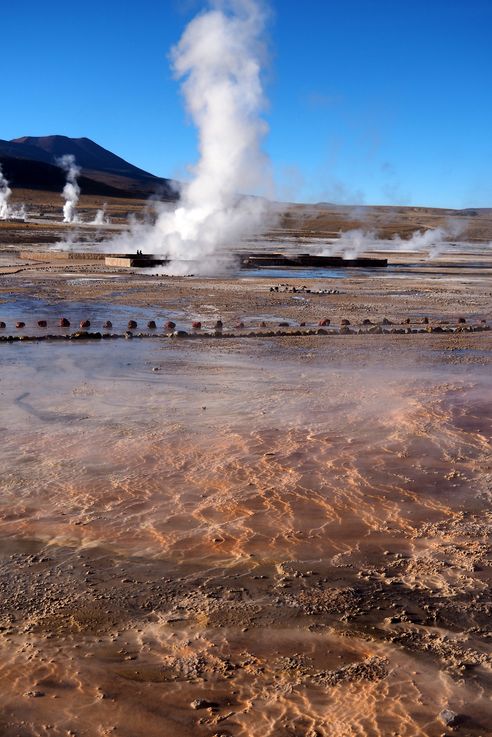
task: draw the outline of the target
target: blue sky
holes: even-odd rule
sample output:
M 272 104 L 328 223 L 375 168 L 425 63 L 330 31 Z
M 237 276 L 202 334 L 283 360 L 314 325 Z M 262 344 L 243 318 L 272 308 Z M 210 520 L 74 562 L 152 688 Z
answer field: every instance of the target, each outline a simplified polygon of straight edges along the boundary
M 492 206 L 492 0 L 271 0 L 272 12 L 268 30 L 270 62 L 264 74 L 269 105 L 266 115 L 270 131 L 264 146 L 270 155 L 280 198 L 302 201 L 335 201 L 352 204 L 404 204 L 457 207 Z M 163 176 L 184 177 L 187 165 L 196 159 L 196 133 L 185 114 L 178 86 L 169 69 L 167 54 L 192 16 L 207 4 L 198 0 L 164 0 L 138 3 L 112 0 L 76 2 L 5 2 L 0 20 L 4 72 L 0 100 L 0 138 L 60 133 L 71 136 L 87 136 L 143 168 Z

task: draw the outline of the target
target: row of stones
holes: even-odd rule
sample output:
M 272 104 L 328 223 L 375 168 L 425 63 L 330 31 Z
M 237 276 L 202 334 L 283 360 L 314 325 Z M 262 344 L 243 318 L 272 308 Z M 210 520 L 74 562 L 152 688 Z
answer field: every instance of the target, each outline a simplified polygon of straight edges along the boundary
M 64 328 L 67 328 L 71 326 L 70 322 L 67 318 L 63 317 L 57 321 L 57 326 Z M 85 330 L 91 326 L 90 320 L 85 319 L 80 321 L 80 329 Z M 48 328 L 48 321 L 44 319 L 37 320 L 37 326 L 41 328 Z M 151 320 L 147 322 L 147 329 L 156 329 L 157 327 L 155 320 Z M 103 329 L 107 330 L 112 328 L 113 324 L 109 319 L 103 323 Z M 16 329 L 23 329 L 27 324 L 23 321 L 18 321 L 14 324 Z M 128 329 L 133 329 L 137 328 L 137 322 L 131 319 L 128 323 Z M 175 329 L 175 323 L 169 320 L 164 327 L 171 329 Z M 7 327 L 5 321 L 0 321 L 0 329 L 4 329 Z
M 389 326 L 394 324 L 386 318 L 384 318 L 380 323 L 376 323 L 367 318 L 362 321 L 362 326 Z M 63 328 L 67 328 L 71 326 L 70 322 L 67 318 L 63 317 L 58 320 L 57 325 Z M 92 325 L 89 319 L 82 319 L 79 324 L 80 330 L 86 330 Z M 165 322 L 164 327 L 167 331 L 176 329 L 176 323 L 170 320 Z M 321 327 L 325 327 L 331 324 L 330 318 L 321 318 L 317 324 Z M 213 328 L 214 332 L 223 331 L 223 321 L 217 320 Z M 138 326 L 137 322 L 131 318 L 127 325 L 128 330 L 135 330 Z M 149 320 L 146 325 L 148 330 L 153 330 L 157 329 L 157 323 L 153 320 Z M 48 321 L 45 319 L 41 319 L 37 321 L 38 328 L 48 328 Z M 193 321 L 191 325 L 193 330 L 202 330 L 202 325 L 201 321 Z M 105 330 L 109 330 L 114 326 L 110 320 L 106 320 L 101 327 Z M 429 317 L 424 317 L 419 320 L 413 321 L 416 324 L 429 324 Z M 27 324 L 23 321 L 18 321 L 14 324 L 16 329 L 23 329 Z M 339 322 L 342 327 L 352 325 L 348 319 L 343 319 Z M 234 327 L 236 329 L 244 329 L 246 324 L 240 320 Z M 289 322 L 283 321 L 278 323 L 278 327 L 292 327 Z M 466 319 L 462 317 L 456 321 L 461 325 L 466 324 Z M 0 320 L 0 329 L 6 329 L 6 323 Z M 267 323 L 264 321 L 259 322 L 259 327 L 267 327 Z M 408 325 L 412 322 L 409 317 L 403 323 Z M 305 327 L 307 323 L 301 322 L 298 327 Z M 441 325 L 448 325 L 448 322 L 442 320 Z M 485 325 L 485 319 L 480 322 Z
M 429 326 L 425 328 L 398 328 L 384 329 L 380 326 L 374 326 L 365 330 L 361 328 L 355 330 L 345 326 L 339 329 L 328 329 L 320 327 L 314 329 L 300 330 L 253 331 L 238 333 L 226 333 L 221 330 L 212 332 L 190 333 L 180 330 L 162 334 L 152 333 L 134 333 L 129 330 L 122 334 L 80 331 L 71 334 L 59 335 L 48 334 L 40 336 L 16 335 L 0 336 L 0 342 L 5 342 L 59 340 L 84 340 L 148 338 L 222 338 L 275 337 L 329 335 L 408 334 L 475 332 L 491 331 L 489 325 L 467 325 L 456 327 Z

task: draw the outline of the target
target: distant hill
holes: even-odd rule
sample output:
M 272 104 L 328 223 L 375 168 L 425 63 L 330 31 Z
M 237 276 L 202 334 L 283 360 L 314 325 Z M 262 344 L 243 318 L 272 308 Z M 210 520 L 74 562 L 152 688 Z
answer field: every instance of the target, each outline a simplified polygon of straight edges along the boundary
M 29 177 L 30 169 L 33 177 L 32 188 L 42 188 L 42 171 L 46 174 L 46 189 L 50 190 L 54 186 L 58 187 L 58 179 L 50 169 L 43 170 L 33 162 L 56 168 L 64 182 L 64 176 L 55 161 L 63 155 L 72 154 L 82 170 L 85 186 L 80 178 L 82 193 L 93 194 L 103 194 L 104 187 L 109 197 L 109 189 L 114 193 L 110 196 L 122 196 L 145 197 L 154 194 L 165 200 L 177 200 L 176 190 L 171 180 L 158 177 L 135 166 L 108 150 L 87 138 L 71 138 L 64 136 L 55 135 L 40 137 L 27 136 L 9 141 L 0 140 L 0 161 L 4 166 L 6 174 L 13 186 L 30 188 Z M 25 165 L 27 161 L 32 162 L 30 167 Z M 6 172 L 9 167 L 10 175 Z
M 11 157 L 0 154 L 0 161 L 4 175 L 13 188 L 50 191 L 61 193 L 66 180 L 66 175 L 60 167 L 44 162 Z M 108 197 L 136 197 L 136 193 L 132 191 L 126 192 L 122 189 L 113 187 L 108 184 L 81 175 L 78 180 L 82 193 L 89 195 Z

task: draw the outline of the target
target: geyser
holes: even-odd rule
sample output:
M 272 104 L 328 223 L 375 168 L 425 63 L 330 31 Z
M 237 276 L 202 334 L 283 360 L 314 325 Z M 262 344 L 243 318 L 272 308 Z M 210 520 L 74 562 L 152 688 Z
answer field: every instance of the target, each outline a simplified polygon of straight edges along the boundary
M 80 188 L 78 184 L 77 179 L 80 173 L 80 168 L 76 165 L 75 158 L 72 154 L 68 154 L 57 159 L 57 163 L 66 173 L 66 183 L 64 187 L 62 195 L 65 199 L 65 203 L 63 207 L 63 223 L 70 223 L 76 222 L 76 217 L 75 213 L 80 194 Z
M 10 219 L 21 220 L 26 220 L 27 216 L 27 212 L 24 204 L 17 207 L 12 207 L 9 202 L 12 192 L 8 182 L 3 173 L 1 165 L 0 166 L 0 220 L 6 220 Z
M 5 220 L 9 218 L 11 210 L 10 211 L 9 201 L 12 191 L 8 185 L 8 182 L 5 178 L 1 166 L 0 167 L 0 220 Z
M 210 8 L 193 19 L 186 28 L 178 44 L 171 52 L 172 65 L 177 78 L 183 80 L 182 89 L 187 109 L 199 131 L 199 162 L 193 167 L 193 179 L 182 187 L 179 206 L 172 211 L 161 209 L 154 225 L 135 226 L 119 243 L 127 252 L 142 248 L 146 253 L 163 254 L 171 260 L 169 271 L 176 273 L 209 273 L 216 270 L 218 264 L 214 257 L 221 247 L 232 244 L 246 235 L 260 230 L 267 213 L 267 202 L 263 199 L 242 194 L 268 194 L 270 179 L 268 161 L 260 146 L 268 127 L 261 116 L 264 100 L 261 79 L 262 36 L 265 24 L 265 11 L 256 0 L 227 0 L 213 3 Z
M 111 223 L 111 218 L 107 215 L 106 210 L 106 202 L 102 209 L 98 209 L 94 218 L 91 224 L 98 225 L 102 225 Z

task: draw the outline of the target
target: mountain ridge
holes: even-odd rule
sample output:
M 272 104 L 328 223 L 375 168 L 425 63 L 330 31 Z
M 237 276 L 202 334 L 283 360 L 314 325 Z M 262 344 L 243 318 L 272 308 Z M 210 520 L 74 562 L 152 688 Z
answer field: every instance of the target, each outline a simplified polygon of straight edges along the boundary
M 56 160 L 65 155 L 74 155 L 76 164 L 81 168 L 81 175 L 86 181 L 81 193 L 98 194 L 105 188 L 112 191 L 113 196 L 147 197 L 154 194 L 165 200 L 176 200 L 178 196 L 176 183 L 169 179 L 158 177 L 132 164 L 88 138 L 74 138 L 58 135 L 50 136 L 25 136 L 10 140 L 0 139 L 0 160 L 9 170 L 10 180 L 13 186 L 29 188 L 29 167 L 25 162 L 30 161 L 33 174 L 32 188 L 39 189 L 42 183 L 42 167 L 46 166 L 46 188 L 57 187 L 59 178 L 55 176 L 51 168 L 59 168 Z

